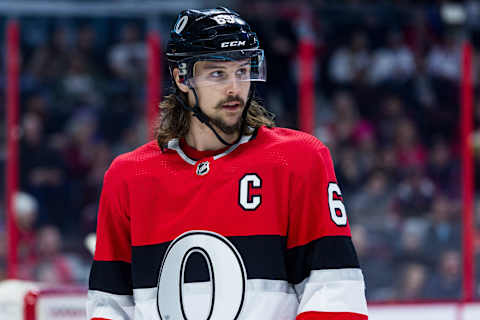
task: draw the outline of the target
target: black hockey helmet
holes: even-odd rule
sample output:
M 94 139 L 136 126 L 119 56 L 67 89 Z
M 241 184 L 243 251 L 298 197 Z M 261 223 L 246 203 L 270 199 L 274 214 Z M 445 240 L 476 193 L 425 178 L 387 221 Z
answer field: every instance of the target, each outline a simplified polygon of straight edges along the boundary
M 175 88 L 176 86 L 172 71 L 178 67 L 180 80 L 192 90 L 195 97 L 195 106 L 190 106 L 177 94 L 176 99 L 185 110 L 189 111 L 212 130 L 218 139 L 225 145 L 233 145 L 240 140 L 241 134 L 234 144 L 226 142 L 211 125 L 210 118 L 200 109 L 196 88 L 213 83 L 200 77 L 195 79 L 195 63 L 199 61 L 219 61 L 223 62 L 240 61 L 247 71 L 239 73 L 235 79 L 242 81 L 266 81 L 266 67 L 263 49 L 259 49 L 259 43 L 256 33 L 252 32 L 249 25 L 235 12 L 223 7 L 213 9 L 199 10 L 189 9 L 180 13 L 172 29 L 167 46 L 166 53 L 170 71 Z M 254 91 L 254 83 L 250 90 L 242 115 L 243 122 L 240 132 L 243 132 L 246 117 Z
M 179 68 L 180 80 L 191 87 L 195 86 L 194 75 L 194 66 L 197 61 L 230 61 L 250 59 L 251 66 L 248 81 L 266 81 L 266 67 L 263 50 L 259 49 L 259 43 L 256 33 L 252 32 L 249 25 L 235 12 L 226 8 L 220 7 L 215 9 L 197 10 L 190 9 L 181 12 L 171 31 L 170 38 L 167 45 L 166 54 L 171 74 L 174 68 Z

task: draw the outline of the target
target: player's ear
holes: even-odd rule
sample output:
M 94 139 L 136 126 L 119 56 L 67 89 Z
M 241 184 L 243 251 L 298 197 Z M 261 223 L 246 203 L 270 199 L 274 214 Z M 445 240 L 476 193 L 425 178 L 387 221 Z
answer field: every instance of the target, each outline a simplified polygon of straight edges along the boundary
M 177 86 L 182 92 L 187 93 L 188 93 L 189 89 L 187 85 L 186 85 L 180 81 L 179 70 L 180 69 L 176 68 L 173 71 L 173 76 L 175 80 L 175 82 Z

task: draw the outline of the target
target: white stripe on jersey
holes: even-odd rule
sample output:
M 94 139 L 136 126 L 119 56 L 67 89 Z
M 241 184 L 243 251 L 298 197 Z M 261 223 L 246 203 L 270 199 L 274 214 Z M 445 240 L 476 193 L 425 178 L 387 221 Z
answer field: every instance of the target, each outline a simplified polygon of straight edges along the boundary
M 128 295 L 118 295 L 95 290 L 88 290 L 87 309 L 87 319 L 91 319 L 96 317 L 101 318 L 120 320 L 129 320 L 133 319 L 134 309 L 134 304 L 132 296 Z
M 285 320 L 295 320 L 298 305 L 298 301 L 293 288 L 287 281 L 275 280 L 252 279 L 247 281 L 247 290 L 246 297 L 242 311 L 238 319 L 241 320 L 268 320 L 272 319 Z M 211 287 L 210 282 L 186 283 L 183 290 L 183 300 L 185 308 L 185 312 L 188 319 L 206 319 L 208 314 L 211 296 Z M 136 307 L 135 314 L 135 320 L 161 320 L 158 315 L 156 306 L 157 288 L 149 288 L 145 289 L 134 289 L 134 295 Z
M 365 288 L 361 269 L 334 269 L 330 270 L 315 270 L 311 272 L 310 277 L 294 287 L 285 280 L 273 280 L 253 279 L 247 280 L 247 290 L 243 308 L 238 320 L 294 320 L 297 314 L 308 311 L 341 312 L 351 312 L 367 315 L 367 310 L 364 292 Z M 160 320 L 157 309 L 157 287 L 152 288 L 134 289 L 134 295 L 135 307 L 132 306 L 131 296 L 121 296 L 95 291 L 89 291 L 89 303 L 94 300 L 97 306 L 101 304 L 102 308 L 96 309 L 95 316 L 110 319 Z M 206 319 L 211 301 L 211 282 L 206 282 L 186 283 L 182 289 L 183 295 L 184 310 L 188 319 Z M 130 315 L 126 317 L 126 312 Z
M 311 311 L 334 312 L 349 312 L 367 315 L 368 314 L 364 291 L 365 287 L 363 275 L 361 270 L 357 268 L 347 268 L 345 269 L 338 269 L 316 270 L 312 271 L 309 277 L 295 287 L 300 298 L 300 302 L 299 313 Z

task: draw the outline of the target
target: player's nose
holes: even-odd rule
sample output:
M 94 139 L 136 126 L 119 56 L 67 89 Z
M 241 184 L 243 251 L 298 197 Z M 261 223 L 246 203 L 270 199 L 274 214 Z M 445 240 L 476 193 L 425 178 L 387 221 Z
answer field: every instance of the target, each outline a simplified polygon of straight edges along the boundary
M 236 95 L 239 93 L 240 89 L 240 80 L 235 78 L 234 78 L 229 81 L 226 88 L 228 96 L 229 95 Z

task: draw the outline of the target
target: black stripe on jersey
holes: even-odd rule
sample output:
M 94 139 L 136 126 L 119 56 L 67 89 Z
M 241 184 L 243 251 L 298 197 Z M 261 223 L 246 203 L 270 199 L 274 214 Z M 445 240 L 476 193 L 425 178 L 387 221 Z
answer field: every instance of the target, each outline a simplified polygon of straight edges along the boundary
M 89 282 L 89 290 L 97 290 L 114 294 L 123 295 L 132 295 L 133 293 L 132 289 L 131 264 L 123 261 L 96 261 L 94 260 L 91 268 Z
M 135 289 L 142 288 L 147 288 L 156 287 L 157 285 L 161 263 L 170 243 L 171 242 L 154 245 L 138 246 L 132 246 L 132 262 L 133 260 L 132 271 L 133 285 Z
M 359 268 L 359 262 L 351 238 L 347 236 L 330 236 L 317 239 L 305 245 L 292 248 L 287 251 L 287 257 L 288 281 L 296 285 L 309 276 L 311 270 L 333 269 L 350 268 Z
M 265 235 L 263 236 L 249 236 L 227 237 L 230 242 L 235 246 L 242 258 L 246 268 L 248 279 L 258 279 L 287 280 L 287 274 L 285 266 L 285 259 L 286 237 L 277 235 Z M 135 289 L 140 288 L 149 288 L 157 286 L 160 267 L 170 242 L 156 245 L 140 246 L 136 246 L 132 247 L 132 261 L 134 261 L 132 266 L 133 286 Z M 206 262 L 202 261 L 203 257 L 200 255 L 192 255 L 187 262 L 185 273 L 185 282 L 210 281 Z

